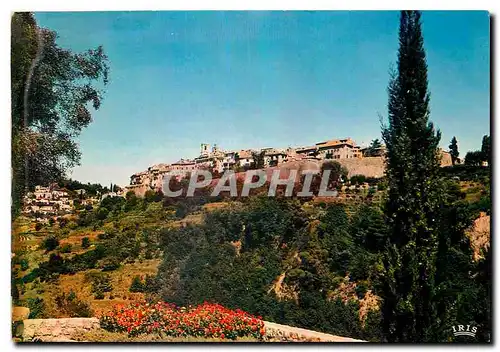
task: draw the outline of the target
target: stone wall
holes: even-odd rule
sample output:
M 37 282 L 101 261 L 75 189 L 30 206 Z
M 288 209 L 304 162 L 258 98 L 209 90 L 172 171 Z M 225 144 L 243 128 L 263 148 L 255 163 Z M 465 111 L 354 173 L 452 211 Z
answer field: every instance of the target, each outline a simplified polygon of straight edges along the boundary
M 22 338 L 24 342 L 34 341 L 49 342 L 70 342 L 73 334 L 78 331 L 88 331 L 100 328 L 99 320 L 96 318 L 65 318 L 61 319 L 27 319 L 23 320 Z
M 21 334 L 23 342 L 75 342 L 72 338 L 75 333 L 79 331 L 82 332 L 100 329 L 99 319 L 95 318 L 65 318 L 61 319 L 27 319 L 23 320 L 23 330 Z M 365 342 L 363 341 L 319 332 L 290 326 L 264 321 L 266 333 L 264 337 L 264 341 L 269 342 L 285 342 L 289 341 L 306 342 Z
M 384 176 L 384 172 L 385 166 L 383 157 L 365 157 L 363 158 L 341 159 L 337 160 L 341 165 L 347 168 L 348 172 L 348 177 L 351 177 L 355 175 L 363 175 L 367 177 L 374 177 L 378 178 Z
M 289 341 L 306 342 L 366 342 L 365 341 L 318 332 L 301 328 L 264 321 L 266 333 L 264 340 L 271 342 L 287 342 Z

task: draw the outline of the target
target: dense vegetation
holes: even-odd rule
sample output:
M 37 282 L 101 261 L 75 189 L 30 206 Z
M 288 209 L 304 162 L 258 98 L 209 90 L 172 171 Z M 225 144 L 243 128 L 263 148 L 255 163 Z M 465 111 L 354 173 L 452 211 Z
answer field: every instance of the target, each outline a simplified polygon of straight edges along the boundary
M 156 276 L 136 276 L 127 290 L 144 293 L 151 301 L 160 299 L 183 306 L 208 301 L 261 316 L 266 320 L 352 337 L 376 341 L 383 341 L 380 307 L 384 269 L 383 260 L 387 227 L 383 213 L 383 203 L 371 201 L 366 194 L 362 202 L 319 203 L 308 199 L 270 198 L 263 196 L 232 200 L 228 197 L 213 203 L 203 197 L 166 199 L 153 192 L 147 197 L 107 198 L 94 210 L 80 212 L 75 219 L 66 224 L 44 225 L 43 231 L 51 229 L 56 233 L 44 241 L 47 260 L 30 266 L 15 282 L 21 286 L 39 282 L 57 286 L 60 275 L 71 275 L 82 271 L 86 273 L 86 284 L 90 286 L 94 299 L 102 299 L 105 292 L 113 292 L 108 275 L 121 267 L 142 259 L 163 258 Z M 450 322 L 458 316 L 473 319 L 476 324 L 484 324 L 487 316 L 483 307 L 489 297 L 483 285 L 488 283 L 485 260 L 471 264 L 471 248 L 462 231 L 491 203 L 485 187 L 477 201 L 469 202 L 454 175 L 490 184 L 487 169 L 456 166 L 440 170 L 447 202 L 448 223 L 442 223 L 443 236 L 456 240 L 454 248 L 446 248 L 438 273 L 447 273 L 443 278 L 444 293 L 450 302 L 456 302 L 459 292 L 461 297 L 454 311 L 445 308 Z M 80 246 L 84 251 L 64 254 L 59 242 L 71 235 L 72 231 L 103 230 L 95 241 L 83 236 Z M 60 305 L 87 315 L 86 310 L 80 307 L 79 298 L 73 298 L 73 304 L 65 303 L 67 299 L 59 298 Z M 467 271 L 484 273 L 472 280 Z M 449 338 L 444 331 L 440 341 Z M 106 217 L 101 217 L 102 209 L 106 209 Z M 352 183 L 360 182 L 356 176 Z M 42 316 L 44 309 L 37 308 Z M 21 257 L 15 261 L 20 266 Z

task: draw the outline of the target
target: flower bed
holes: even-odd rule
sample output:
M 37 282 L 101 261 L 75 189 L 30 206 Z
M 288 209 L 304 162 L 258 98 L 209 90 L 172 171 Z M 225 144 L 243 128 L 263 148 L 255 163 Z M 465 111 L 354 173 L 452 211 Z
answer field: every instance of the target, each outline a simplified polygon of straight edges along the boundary
M 186 337 L 190 336 L 226 339 L 235 339 L 239 337 L 252 337 L 260 339 L 265 335 L 264 323 L 260 317 L 255 317 L 238 309 L 230 310 L 218 304 L 206 303 L 196 306 L 180 307 L 164 302 L 160 302 L 151 305 L 144 302 L 132 304 L 128 306 L 117 306 L 111 311 L 104 314 L 100 317 L 101 327 L 109 331 L 120 332 L 127 332 L 129 336 L 137 336 L 141 334 L 157 333 L 161 336 Z

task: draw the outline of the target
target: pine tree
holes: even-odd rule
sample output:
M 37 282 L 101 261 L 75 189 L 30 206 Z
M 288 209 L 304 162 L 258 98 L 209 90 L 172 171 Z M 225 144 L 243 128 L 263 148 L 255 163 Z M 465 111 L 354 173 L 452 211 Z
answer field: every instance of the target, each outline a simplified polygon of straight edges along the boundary
M 365 156 L 376 156 L 378 149 L 379 149 L 383 146 L 378 138 L 373 140 L 372 141 L 370 145 L 367 149 L 365 153 Z
M 449 149 L 452 162 L 452 165 L 455 165 L 458 159 L 459 155 L 457 140 L 455 136 L 454 136 L 451 141 L 450 146 L 449 144 Z
M 434 285 L 438 239 L 437 221 L 438 217 L 440 192 L 438 146 L 441 135 L 429 120 L 429 106 L 430 96 L 428 91 L 427 68 L 421 25 L 421 13 L 417 11 L 402 11 L 400 16 L 399 43 L 397 69 L 388 86 L 389 100 L 388 108 L 389 126 L 383 126 L 382 133 L 387 150 L 386 171 L 389 188 L 385 209 L 386 220 L 389 229 L 386 239 L 384 258 L 385 271 L 382 286 L 383 305 L 382 306 L 384 338 L 392 342 L 417 342 L 430 340 L 429 331 L 435 312 L 433 305 Z
M 481 151 L 482 155 L 482 161 L 487 161 L 489 165 L 491 161 L 490 158 L 490 152 L 491 148 L 490 143 L 490 138 L 488 135 L 484 135 L 486 136 L 483 136 L 482 143 Z

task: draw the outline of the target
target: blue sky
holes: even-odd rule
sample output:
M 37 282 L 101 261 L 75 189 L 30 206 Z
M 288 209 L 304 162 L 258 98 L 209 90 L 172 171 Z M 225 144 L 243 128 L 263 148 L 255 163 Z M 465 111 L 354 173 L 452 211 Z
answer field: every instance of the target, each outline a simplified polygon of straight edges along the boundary
M 74 169 L 71 177 L 86 182 L 128 184 L 130 175 L 155 163 L 175 161 L 181 157 L 191 158 L 198 155 L 200 142 L 216 143 L 223 149 L 300 146 L 334 138 L 351 137 L 361 144 L 380 137 L 379 115 L 387 116 L 387 88 L 389 67 L 395 64 L 398 46 L 398 11 L 282 12 L 97 12 L 35 13 L 40 26 L 54 29 L 59 35 L 58 45 L 78 51 L 103 45 L 111 66 L 110 81 L 101 109 L 93 114 L 94 122 L 78 137 L 82 153 L 81 166 Z M 490 132 L 489 13 L 482 11 L 424 11 L 423 27 L 429 70 L 429 86 L 431 93 L 431 119 L 442 132 L 441 146 L 446 149 L 452 137 L 457 137 L 462 158 L 467 150 L 480 149 L 482 136 Z

